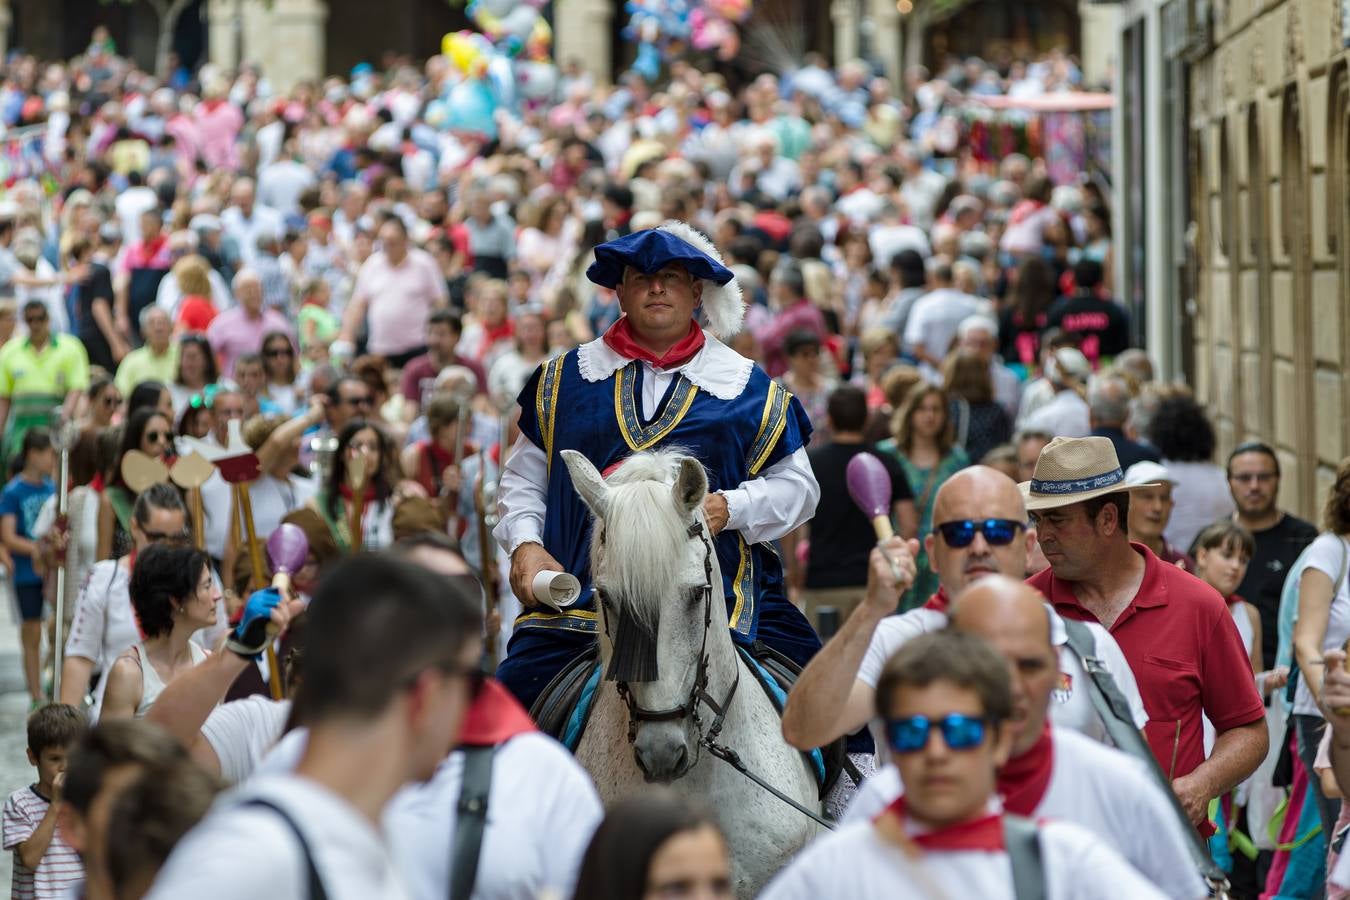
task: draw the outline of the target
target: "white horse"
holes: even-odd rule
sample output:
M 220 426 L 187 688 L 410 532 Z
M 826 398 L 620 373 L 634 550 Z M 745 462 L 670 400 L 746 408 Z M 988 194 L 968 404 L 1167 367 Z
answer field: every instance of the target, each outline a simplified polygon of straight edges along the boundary
M 720 568 L 702 507 L 709 484 L 701 463 L 671 450 L 635 454 L 606 481 L 581 453 L 561 451 L 577 491 L 594 515 L 591 564 L 599 623 L 599 655 L 606 674 L 575 756 L 593 777 L 606 804 L 639 790 L 645 782 L 664 782 L 715 811 L 729 839 L 738 896 L 753 897 L 793 854 L 818 832 L 819 826 L 710 753 L 704 741 L 709 738 L 737 753 L 748 769 L 812 812 L 820 812 L 816 778 L 801 754 L 783 741 L 778 712 L 735 650 L 727 623 Z

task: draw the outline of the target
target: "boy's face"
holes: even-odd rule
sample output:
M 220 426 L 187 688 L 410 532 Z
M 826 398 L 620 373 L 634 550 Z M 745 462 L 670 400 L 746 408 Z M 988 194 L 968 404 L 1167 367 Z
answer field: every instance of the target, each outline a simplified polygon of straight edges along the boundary
M 68 747 L 49 747 L 44 749 L 36 756 L 30 748 L 27 752 L 29 761 L 37 768 L 39 784 L 44 787 L 49 787 L 53 785 L 58 775 L 63 775 L 66 769 L 68 751 Z

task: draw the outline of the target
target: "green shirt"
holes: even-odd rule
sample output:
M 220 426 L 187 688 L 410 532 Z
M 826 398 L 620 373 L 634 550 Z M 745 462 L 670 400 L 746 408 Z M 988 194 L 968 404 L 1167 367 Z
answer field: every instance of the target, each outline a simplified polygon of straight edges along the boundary
M 29 337 L 14 337 L 0 349 L 0 397 L 12 398 L 28 395 L 42 395 L 63 397 L 71 391 L 87 389 L 89 382 L 89 366 L 87 354 L 82 343 L 73 336 L 53 333 L 41 351 L 35 349 Z
M 118 366 L 114 381 L 119 391 L 125 396 L 129 396 L 135 387 L 146 381 L 157 381 L 167 386 L 173 383 L 177 372 L 178 358 L 178 347 L 172 341 L 163 355 L 155 355 L 150 346 L 146 345 L 131 351 L 126 355 Z

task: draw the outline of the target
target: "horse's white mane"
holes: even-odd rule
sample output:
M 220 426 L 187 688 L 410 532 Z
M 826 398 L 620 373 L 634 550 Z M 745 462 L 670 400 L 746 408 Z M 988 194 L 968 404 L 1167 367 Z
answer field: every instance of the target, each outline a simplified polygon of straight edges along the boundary
M 607 516 L 603 524 L 604 543 L 593 542 L 592 570 L 599 575 L 603 556 L 603 580 L 609 592 L 629 610 L 635 620 L 655 630 L 661 603 L 680 582 L 679 576 L 684 564 L 689 523 L 675 502 L 672 491 L 681 458 L 690 454 L 678 447 L 634 454 L 605 480 L 610 490 Z

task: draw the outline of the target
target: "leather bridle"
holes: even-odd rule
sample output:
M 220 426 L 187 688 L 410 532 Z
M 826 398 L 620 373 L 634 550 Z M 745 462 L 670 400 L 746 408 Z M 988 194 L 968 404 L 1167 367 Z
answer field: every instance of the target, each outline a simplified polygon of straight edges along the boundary
M 712 563 L 714 548 L 706 533 L 704 523 L 696 520 L 688 529 L 687 538 L 700 540 L 704 548 L 704 584 L 702 588 L 704 603 L 704 620 L 702 641 L 694 681 L 685 702 L 677 706 L 656 710 L 646 709 L 638 703 L 626 681 L 617 681 L 616 687 L 628 710 L 628 741 L 634 744 L 639 723 L 648 722 L 677 721 L 691 718 L 699 737 L 700 748 L 716 738 L 720 733 L 739 684 L 740 669 L 737 665 L 735 678 L 725 697 L 719 702 L 709 691 L 709 660 L 707 642 L 713 620 L 713 588 Z M 706 732 L 704 732 L 700 708 L 706 706 L 713 716 Z M 607 637 L 610 633 L 607 609 L 602 597 L 600 608 Z

